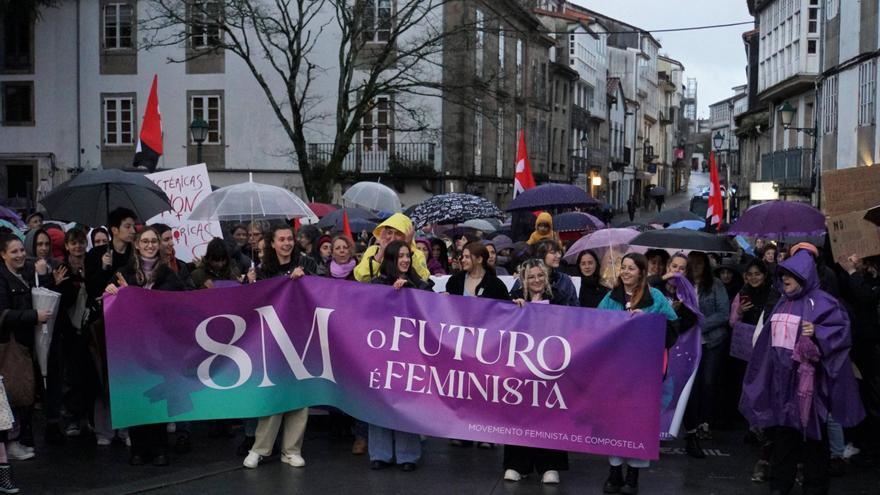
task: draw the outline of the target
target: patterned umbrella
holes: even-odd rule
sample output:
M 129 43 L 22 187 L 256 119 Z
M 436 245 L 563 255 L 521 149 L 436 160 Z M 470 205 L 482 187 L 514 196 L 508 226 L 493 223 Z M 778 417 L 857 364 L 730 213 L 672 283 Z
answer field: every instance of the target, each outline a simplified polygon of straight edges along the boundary
M 601 204 L 580 187 L 569 184 L 558 184 L 552 183 L 542 185 L 525 191 L 517 196 L 507 207 L 507 211 L 584 207 Z
M 796 236 L 818 236 L 826 233 L 825 216 L 810 204 L 779 200 L 771 201 L 750 207 L 730 228 L 728 233 L 732 235 L 741 235 L 774 239 L 786 239 Z
M 594 216 L 583 212 L 567 212 L 553 216 L 553 227 L 556 232 L 580 232 L 597 230 L 605 227 L 604 223 Z
M 417 206 L 413 211 L 411 218 L 416 228 L 427 224 L 448 223 L 461 223 L 473 219 L 503 218 L 504 214 L 500 209 L 487 199 L 472 195 L 460 193 L 449 193 L 432 197 Z
M 9 222 L 20 228 L 24 228 L 25 224 L 22 219 L 20 215 L 13 210 L 0 205 L 0 218 Z

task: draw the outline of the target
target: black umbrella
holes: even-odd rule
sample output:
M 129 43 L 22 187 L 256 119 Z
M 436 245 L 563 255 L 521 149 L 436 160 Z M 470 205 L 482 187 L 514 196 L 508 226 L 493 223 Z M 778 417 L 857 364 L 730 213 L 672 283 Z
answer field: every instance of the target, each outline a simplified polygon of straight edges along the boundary
M 656 186 L 650 190 L 650 195 L 654 197 L 663 196 L 665 196 L 667 192 L 665 187 L 660 186 Z
M 365 221 L 368 223 L 377 224 L 379 220 L 374 213 L 361 208 L 351 207 L 347 207 L 332 212 L 320 219 L 316 226 L 320 229 L 332 229 L 334 232 L 343 230 L 343 212 L 347 212 L 350 225 L 353 231 L 355 230 L 354 220 Z M 364 222 L 358 222 L 359 227 L 366 225 Z
M 653 217 L 648 223 L 657 224 L 672 224 L 688 220 L 704 220 L 703 218 L 689 211 L 678 209 L 674 209 L 670 210 L 667 210 L 660 213 Z
M 708 252 L 736 252 L 738 248 L 729 237 L 698 231 L 683 229 L 668 229 L 643 232 L 631 240 L 628 244 L 653 248 L 658 248 Z
M 583 189 L 574 185 L 549 183 L 522 192 L 507 206 L 507 211 L 551 209 L 582 207 L 601 204 Z
M 880 225 L 880 205 L 873 207 L 866 212 L 864 219 L 869 221 L 877 225 Z
M 449 193 L 431 197 L 420 204 L 412 211 L 411 218 L 416 228 L 429 224 L 438 224 L 442 223 L 455 224 L 474 219 L 503 218 L 504 214 L 498 207 L 486 198 L 462 193 Z
M 117 208 L 123 207 L 134 211 L 138 219 L 145 221 L 161 213 L 172 209 L 169 199 L 161 188 L 141 174 L 127 172 L 117 169 L 103 169 L 82 172 L 74 178 L 60 185 L 39 202 L 47 209 L 47 217 L 54 219 L 72 221 L 91 226 L 101 225 L 106 222 L 110 212 Z

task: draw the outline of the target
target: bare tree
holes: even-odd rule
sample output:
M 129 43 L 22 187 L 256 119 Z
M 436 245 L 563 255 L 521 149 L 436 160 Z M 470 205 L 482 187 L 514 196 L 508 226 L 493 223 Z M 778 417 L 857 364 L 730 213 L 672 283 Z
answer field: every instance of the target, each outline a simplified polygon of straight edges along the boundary
M 399 130 L 417 131 L 429 129 L 432 114 L 418 103 L 421 97 L 458 98 L 463 105 L 472 99 L 473 81 L 443 82 L 442 51 L 451 49 L 450 37 L 473 30 L 474 26 L 461 24 L 451 29 L 443 26 L 443 8 L 450 0 L 150 0 L 147 4 L 147 15 L 139 21 L 141 33 L 145 33 L 143 48 L 191 46 L 193 37 L 210 38 L 210 50 L 184 50 L 179 57 L 169 58 L 173 62 L 183 62 L 222 50 L 239 57 L 250 70 L 290 140 L 307 195 L 317 201 L 329 201 L 331 185 L 342 169 L 342 164 L 361 127 L 362 120 L 381 96 L 393 95 L 391 103 L 398 118 L 394 126 Z M 332 122 L 333 148 L 328 158 L 317 163 L 310 161 L 307 136 L 311 125 Z M 321 105 L 325 86 L 335 72 L 336 107 L 332 111 Z M 335 59 L 327 60 L 327 53 L 335 53 Z M 325 49 L 328 42 L 333 44 L 333 50 Z

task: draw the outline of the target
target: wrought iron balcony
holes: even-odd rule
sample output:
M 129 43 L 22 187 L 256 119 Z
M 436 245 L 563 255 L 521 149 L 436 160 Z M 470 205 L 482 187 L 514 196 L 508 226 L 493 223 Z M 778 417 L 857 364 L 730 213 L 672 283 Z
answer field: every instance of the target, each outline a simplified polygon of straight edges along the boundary
M 365 174 L 402 173 L 423 174 L 436 172 L 435 159 L 435 143 L 396 143 L 374 144 L 368 147 L 362 143 L 352 143 L 350 150 L 343 160 L 342 170 L 346 172 L 356 172 Z M 334 148 L 334 143 L 310 143 L 309 148 L 309 158 L 314 163 L 328 163 Z
M 809 189 L 811 185 L 813 150 L 808 148 L 795 148 L 786 150 L 763 154 L 761 158 L 761 170 L 760 175 L 761 181 L 777 183 L 780 187 Z

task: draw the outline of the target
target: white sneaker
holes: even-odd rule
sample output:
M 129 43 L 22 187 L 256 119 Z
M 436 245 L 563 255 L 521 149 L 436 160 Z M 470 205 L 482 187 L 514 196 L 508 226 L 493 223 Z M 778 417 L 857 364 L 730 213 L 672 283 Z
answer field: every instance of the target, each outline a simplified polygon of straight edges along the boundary
M 26 460 L 35 457 L 35 452 L 27 450 L 27 448 L 16 441 L 13 441 L 6 444 L 6 450 L 8 458 L 12 460 Z
M 305 467 L 305 462 L 304 458 L 300 455 L 296 454 L 283 454 L 281 457 L 281 461 L 294 467 Z
M 111 439 L 103 436 L 97 436 L 96 438 L 96 442 L 98 446 L 107 446 L 111 445 L 112 441 Z
M 844 449 L 843 458 L 848 459 L 860 453 L 860 449 L 856 447 L 851 443 L 848 443 Z
M 126 436 L 124 441 L 126 446 L 129 447 L 131 447 L 131 442 L 130 437 Z
M 167 433 L 175 433 L 176 431 L 176 423 L 172 423 L 174 422 L 170 423 L 167 423 L 166 425 L 166 429 Z
M 542 479 L 542 483 L 547 484 L 558 484 L 560 481 L 560 477 L 558 471 L 554 470 L 548 470 L 543 474 Z
M 505 470 L 503 479 L 507 481 L 511 481 L 516 482 L 522 480 L 522 476 L 517 470 L 510 469 Z
M 260 455 L 251 451 L 248 454 L 243 462 L 244 467 L 250 468 L 252 469 L 257 468 L 262 458 Z
M 69 425 L 68 425 L 64 432 L 67 437 L 78 437 L 81 433 L 81 431 L 79 425 L 75 424 L 71 424 Z

